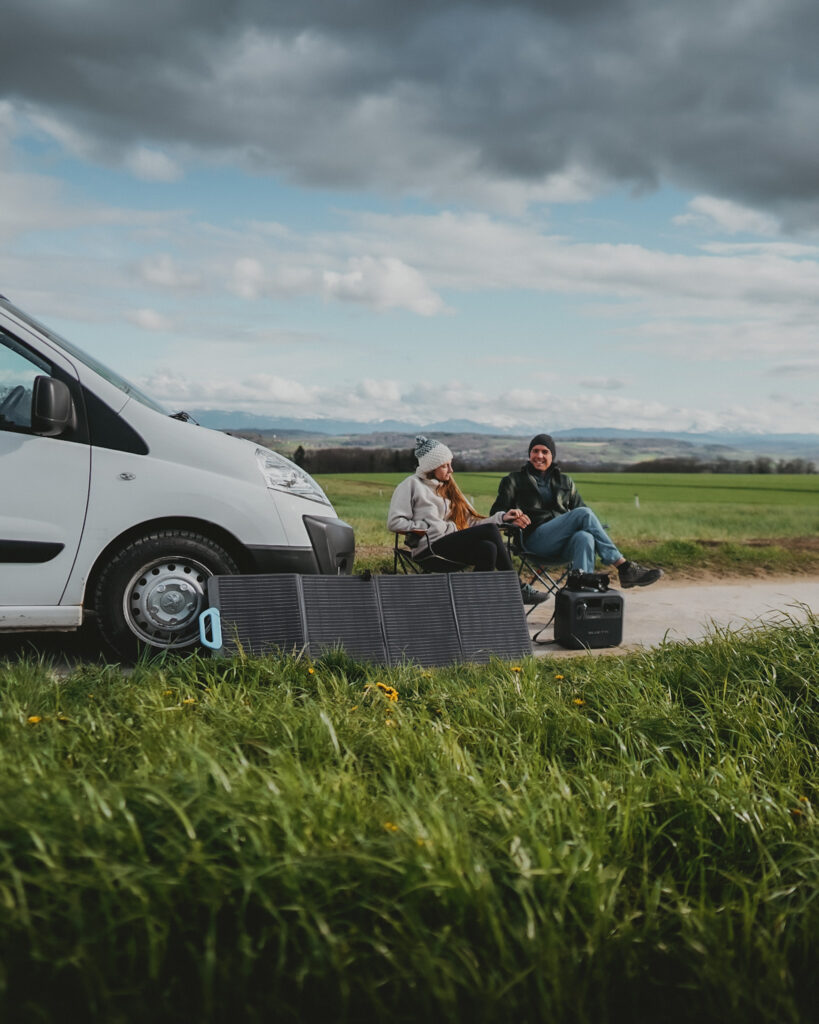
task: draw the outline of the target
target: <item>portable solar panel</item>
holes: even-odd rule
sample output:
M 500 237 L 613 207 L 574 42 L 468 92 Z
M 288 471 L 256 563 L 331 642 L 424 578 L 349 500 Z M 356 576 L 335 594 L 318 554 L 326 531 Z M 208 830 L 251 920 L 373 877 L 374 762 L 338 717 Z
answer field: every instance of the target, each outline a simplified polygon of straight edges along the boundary
M 219 655 L 241 651 L 251 654 L 309 652 L 313 658 L 338 647 L 357 660 L 393 665 L 408 661 L 429 667 L 465 661 L 486 662 L 493 656 L 517 659 L 531 652 L 531 645 L 515 572 L 400 576 L 333 576 L 288 574 L 214 577 L 207 583 L 210 606 L 200 617 L 201 641 Z
M 388 664 L 395 665 L 405 660 L 428 666 L 447 664 L 461 660 L 461 649 L 449 582 L 449 574 L 431 574 L 414 576 L 375 576 L 387 648 Z
M 487 662 L 493 656 L 504 658 L 519 658 L 531 653 L 531 644 L 521 597 L 517 573 L 511 572 L 474 572 L 449 576 L 461 644 L 462 659 L 471 662 Z
M 208 580 L 208 598 L 210 606 L 200 617 L 200 635 L 204 643 L 223 654 L 245 653 L 257 655 L 269 653 L 276 650 L 286 653 L 302 651 L 306 643 L 299 574 L 265 574 L 261 575 L 214 576 Z M 208 637 L 207 628 L 213 629 L 213 635 Z
M 342 648 L 354 659 L 382 664 L 386 663 L 386 651 L 376 591 L 371 581 L 359 576 L 316 576 L 301 576 L 305 616 L 305 629 L 310 655 L 316 658 L 329 649 Z

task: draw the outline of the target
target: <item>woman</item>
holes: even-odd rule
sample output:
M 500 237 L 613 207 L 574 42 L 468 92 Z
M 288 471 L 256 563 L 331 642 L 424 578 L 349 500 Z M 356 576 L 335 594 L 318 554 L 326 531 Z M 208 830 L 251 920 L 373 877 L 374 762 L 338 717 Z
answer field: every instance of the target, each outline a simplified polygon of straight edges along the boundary
M 529 525 L 529 518 L 519 509 L 514 508 L 497 513 L 488 519 L 482 516 L 471 506 L 455 483 L 452 470 L 452 452 L 445 444 L 418 435 L 414 453 L 418 461 L 416 473 L 402 481 L 395 490 L 391 500 L 387 524 L 389 531 L 408 535 L 408 542 L 417 554 L 429 553 L 472 566 L 478 571 L 515 570 L 499 530 L 499 524 L 504 523 L 524 528 Z M 526 584 L 521 584 L 523 601 L 527 604 L 538 604 L 547 599 L 547 595 Z

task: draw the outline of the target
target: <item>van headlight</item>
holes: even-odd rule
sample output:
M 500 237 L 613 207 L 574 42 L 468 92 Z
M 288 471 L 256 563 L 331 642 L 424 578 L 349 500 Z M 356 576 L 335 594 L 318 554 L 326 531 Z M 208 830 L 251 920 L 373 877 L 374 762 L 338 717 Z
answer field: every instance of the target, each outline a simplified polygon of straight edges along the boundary
M 263 448 L 257 448 L 255 453 L 258 467 L 268 488 L 298 496 L 310 500 L 329 505 L 330 501 L 316 482 L 305 472 L 296 465 L 277 453 Z

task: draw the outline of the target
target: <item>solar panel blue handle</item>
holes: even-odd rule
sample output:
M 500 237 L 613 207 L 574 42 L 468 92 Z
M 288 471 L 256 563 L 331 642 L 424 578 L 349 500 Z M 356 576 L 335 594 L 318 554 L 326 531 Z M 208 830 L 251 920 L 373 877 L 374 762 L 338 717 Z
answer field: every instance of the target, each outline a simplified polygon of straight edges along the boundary
M 222 639 L 220 615 L 218 608 L 208 608 L 201 613 L 199 617 L 199 629 L 200 641 L 204 646 L 214 650 L 219 650 L 222 646 Z M 208 625 L 210 628 L 210 637 L 208 637 L 207 631 Z

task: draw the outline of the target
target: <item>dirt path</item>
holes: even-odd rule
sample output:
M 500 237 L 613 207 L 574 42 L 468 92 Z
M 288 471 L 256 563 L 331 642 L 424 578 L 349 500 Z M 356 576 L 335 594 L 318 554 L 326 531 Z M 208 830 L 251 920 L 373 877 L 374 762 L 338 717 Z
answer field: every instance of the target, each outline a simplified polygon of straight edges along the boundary
M 701 640 L 716 628 L 735 631 L 778 622 L 804 622 L 810 614 L 819 616 L 819 578 L 798 576 L 776 578 L 736 577 L 725 580 L 670 581 L 662 580 L 653 586 L 623 591 L 623 643 L 619 647 L 596 650 L 593 654 L 614 654 L 658 646 L 665 641 Z M 530 618 L 532 633 L 550 619 L 553 609 L 552 601 L 535 609 Z M 579 653 L 553 645 L 535 645 L 535 655 L 575 656 Z M 552 630 L 549 626 L 540 639 L 551 638 Z

